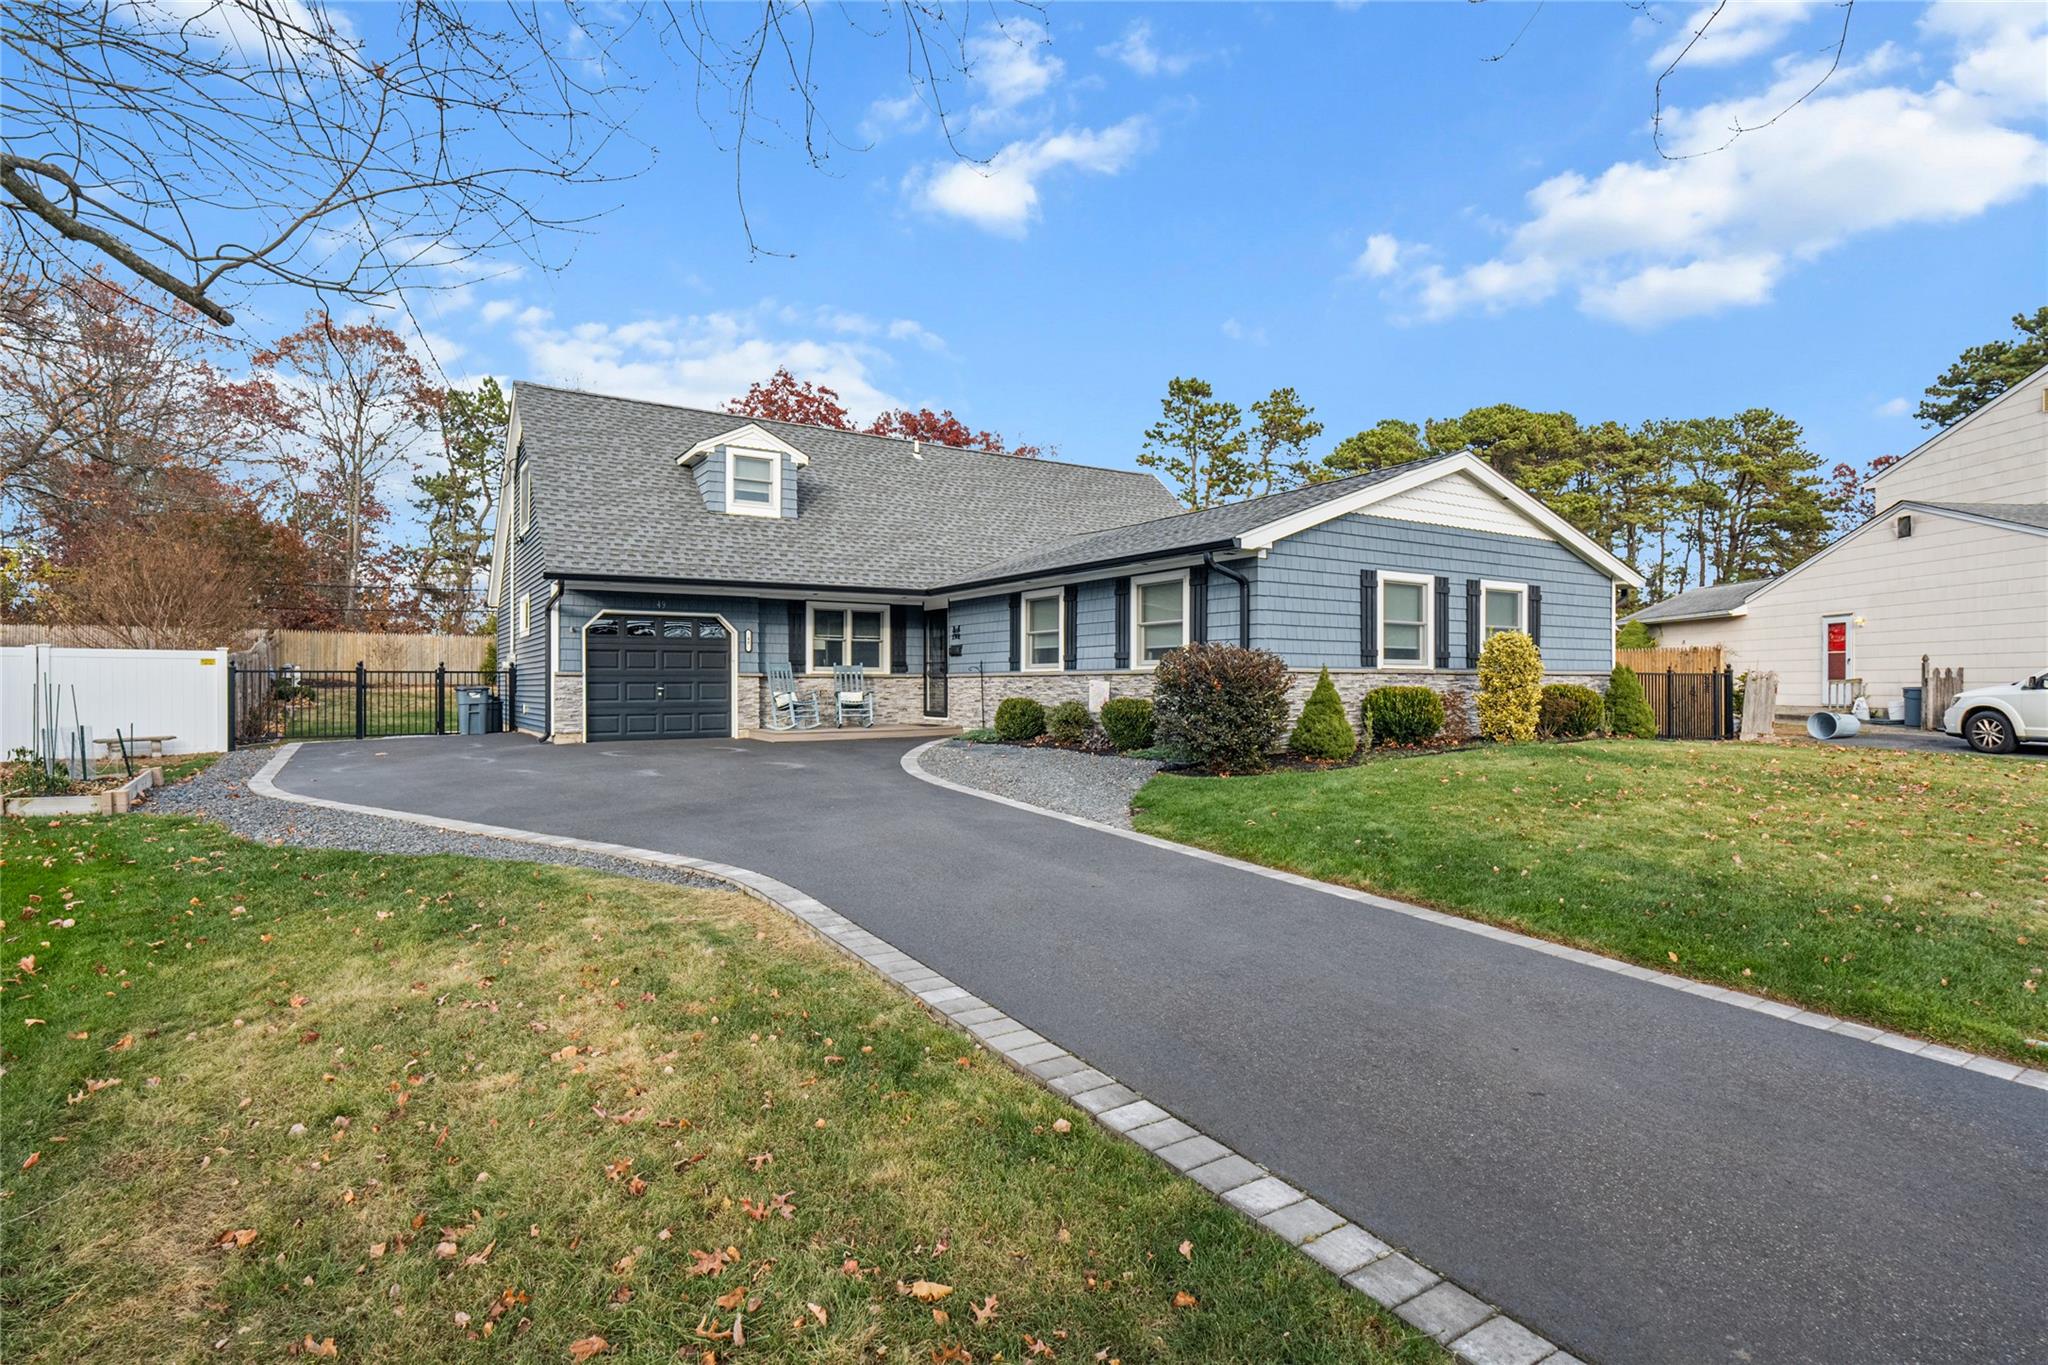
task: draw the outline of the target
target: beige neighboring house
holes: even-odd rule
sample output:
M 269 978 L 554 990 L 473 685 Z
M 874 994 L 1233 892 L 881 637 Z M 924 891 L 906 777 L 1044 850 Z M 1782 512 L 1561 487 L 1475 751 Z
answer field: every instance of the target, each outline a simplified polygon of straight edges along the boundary
M 1772 670 L 1780 676 L 1779 705 L 1794 712 L 1846 704 L 1852 680 L 1859 680 L 1871 706 L 1899 716 L 1905 687 L 1920 685 L 1923 654 L 1935 668 L 1962 667 L 1969 687 L 2011 682 L 2048 668 L 2048 366 L 1930 439 L 1870 481 L 1877 510 L 1871 519 L 1777 579 L 1693 589 L 1632 615 L 1653 630 L 1660 646 L 1719 645 L 1735 671 Z

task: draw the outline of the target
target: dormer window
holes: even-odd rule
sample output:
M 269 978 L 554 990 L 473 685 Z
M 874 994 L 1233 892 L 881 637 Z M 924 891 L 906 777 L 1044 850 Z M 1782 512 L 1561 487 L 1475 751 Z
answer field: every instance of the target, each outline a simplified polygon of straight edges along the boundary
M 730 514 L 774 518 L 796 514 L 800 491 L 794 481 L 809 463 L 809 457 L 758 424 L 751 423 L 697 443 L 679 457 L 678 464 L 692 472 L 709 509 Z
M 770 516 L 779 515 L 780 458 L 776 455 L 733 449 L 728 452 L 728 507 L 735 512 Z

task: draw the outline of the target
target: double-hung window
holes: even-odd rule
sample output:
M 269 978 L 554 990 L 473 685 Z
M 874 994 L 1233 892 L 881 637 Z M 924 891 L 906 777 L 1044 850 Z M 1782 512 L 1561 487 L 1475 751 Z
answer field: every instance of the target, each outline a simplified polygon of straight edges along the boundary
M 766 516 L 779 516 L 780 461 L 777 456 L 733 449 L 728 451 L 728 509 L 736 513 Z
M 1136 661 L 1140 667 L 1154 665 L 1169 652 L 1187 644 L 1187 574 L 1176 573 L 1166 576 L 1134 580 L 1132 590 Z
M 1023 666 L 1028 670 L 1058 670 L 1062 665 L 1062 648 L 1063 644 L 1061 592 L 1054 592 L 1025 597 L 1023 604 Z
M 1387 573 L 1380 576 L 1380 642 L 1379 657 L 1382 668 L 1424 668 L 1429 666 L 1431 655 L 1429 602 L 1434 580 L 1424 576 Z
M 1481 586 L 1481 605 L 1482 641 L 1502 632 L 1527 630 L 1527 590 L 1525 585 L 1483 582 Z
M 880 670 L 885 656 L 887 611 L 881 608 L 814 606 L 810 609 L 811 643 L 811 667 L 816 672 L 846 665 L 854 665 Z

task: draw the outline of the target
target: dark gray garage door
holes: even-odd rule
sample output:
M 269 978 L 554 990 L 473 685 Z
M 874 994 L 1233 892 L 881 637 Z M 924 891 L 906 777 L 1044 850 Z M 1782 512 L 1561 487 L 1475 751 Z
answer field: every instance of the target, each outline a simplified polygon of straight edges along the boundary
M 586 737 L 593 740 L 729 737 L 732 699 L 729 631 L 718 621 L 706 618 L 606 614 L 592 620 L 585 635 Z

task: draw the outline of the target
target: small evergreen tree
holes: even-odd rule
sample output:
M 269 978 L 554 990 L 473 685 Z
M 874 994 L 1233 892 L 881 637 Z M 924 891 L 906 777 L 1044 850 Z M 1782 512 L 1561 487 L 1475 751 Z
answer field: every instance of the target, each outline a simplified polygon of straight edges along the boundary
M 1637 675 L 1627 665 L 1618 665 L 1612 671 L 1605 701 L 1607 730 L 1615 736 L 1649 739 L 1656 736 L 1656 723 Z
M 1543 667 L 1540 653 L 1530 636 L 1520 631 L 1501 631 L 1489 637 L 1482 648 L 1478 669 L 1480 689 L 1477 704 L 1480 733 L 1486 738 L 1500 742 L 1519 742 L 1534 739 L 1539 721 Z
M 1302 709 L 1289 741 L 1290 750 L 1303 757 L 1332 760 L 1349 758 L 1356 751 L 1358 740 L 1326 666 Z

